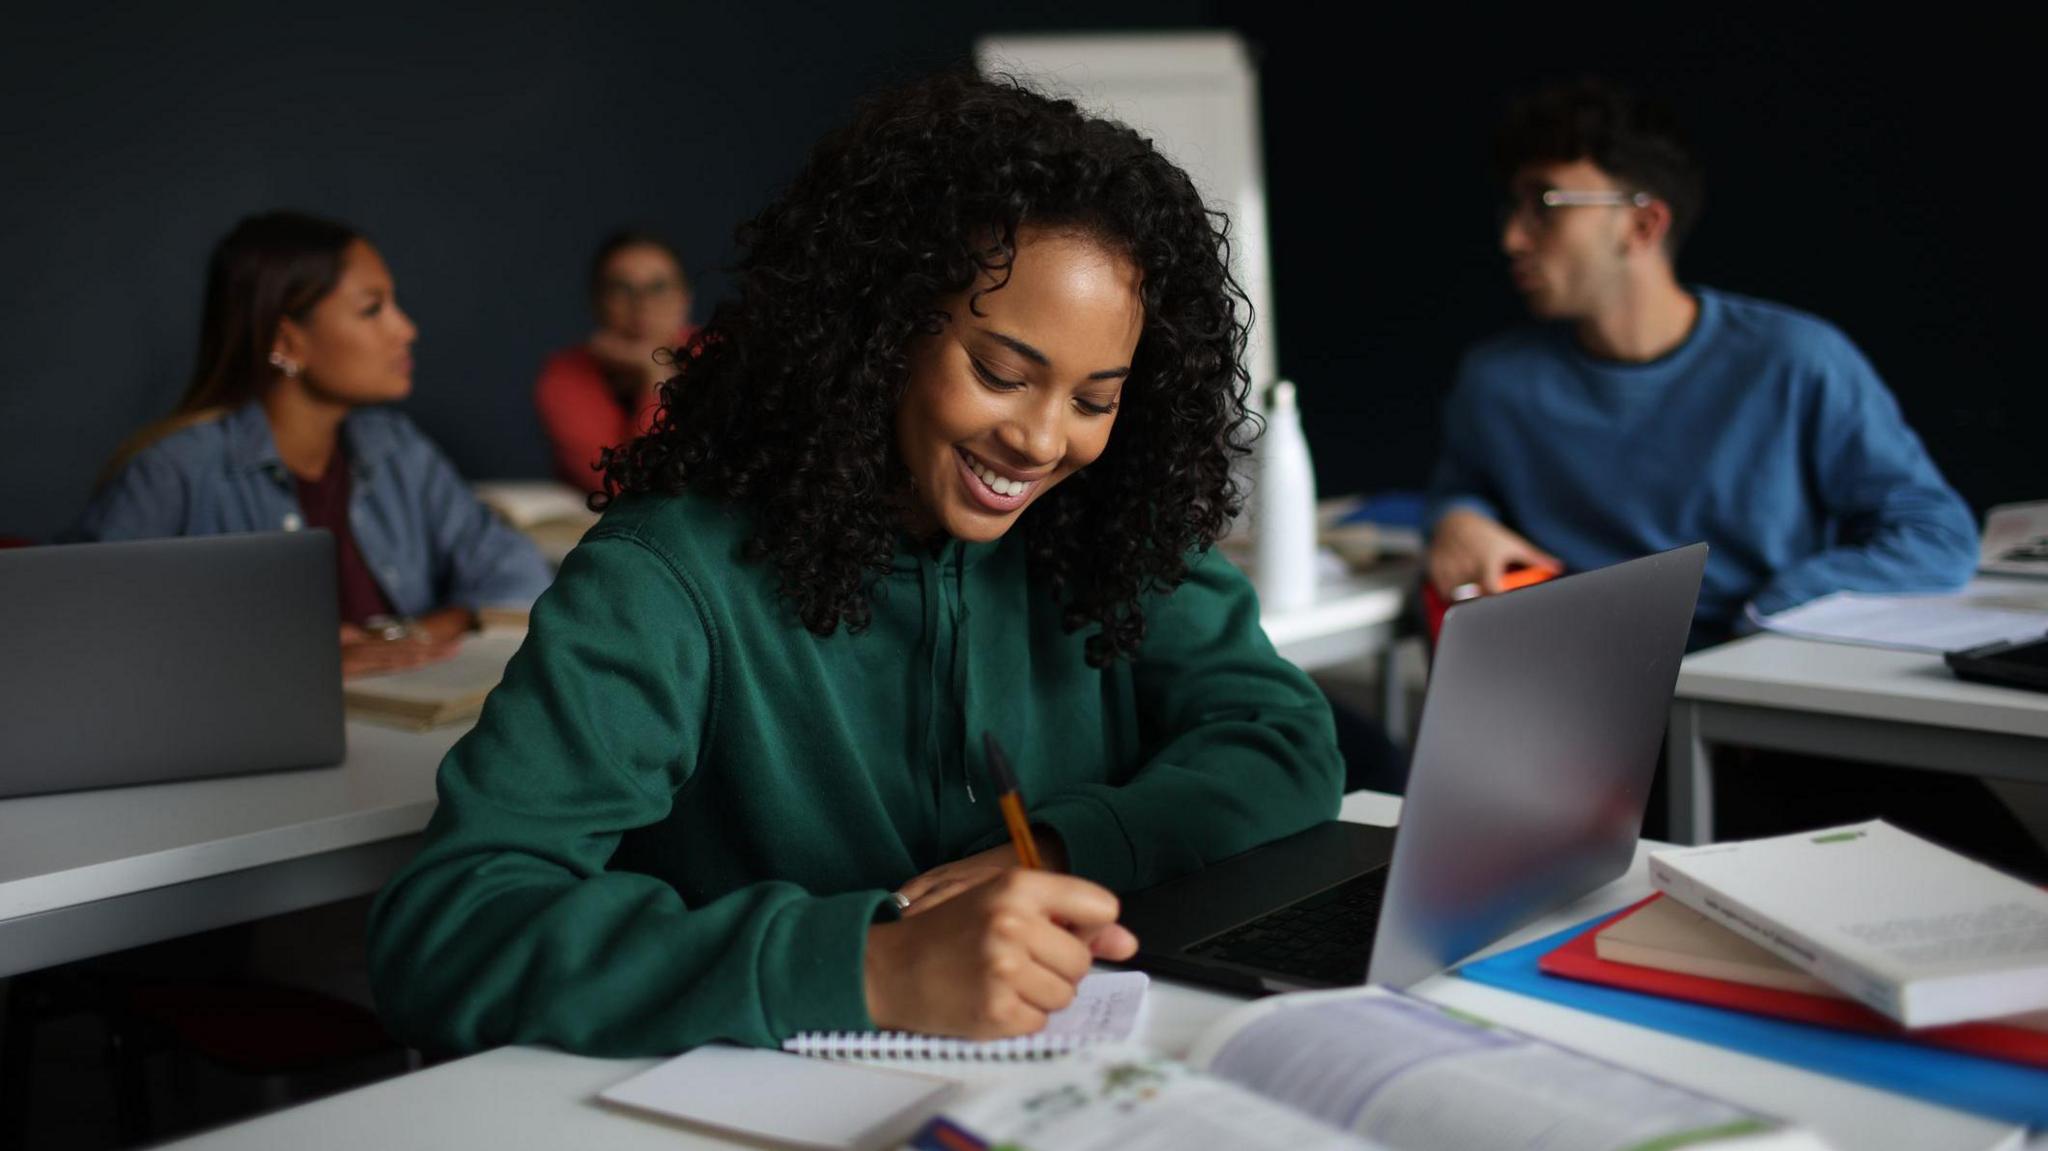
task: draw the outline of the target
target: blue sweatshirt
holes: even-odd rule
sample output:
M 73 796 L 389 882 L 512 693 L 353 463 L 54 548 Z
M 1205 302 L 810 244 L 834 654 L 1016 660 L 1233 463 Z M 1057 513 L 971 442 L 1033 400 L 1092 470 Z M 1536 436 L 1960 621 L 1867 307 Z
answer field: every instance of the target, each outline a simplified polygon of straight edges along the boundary
M 1444 447 L 1431 487 L 1428 524 L 1457 507 L 1471 508 L 1516 530 L 1577 571 L 1704 539 L 1711 546 L 1694 634 L 1729 631 L 1749 608 L 1766 615 L 1833 591 L 1933 591 L 1957 588 L 1969 578 L 1978 557 L 1972 512 L 1941 476 L 1870 363 L 1837 328 L 1791 308 L 1698 288 L 1700 315 L 1686 342 L 1659 360 L 1636 364 L 1598 360 L 1582 350 L 1568 325 L 1525 326 L 1479 344 L 1464 357 L 1446 410 Z

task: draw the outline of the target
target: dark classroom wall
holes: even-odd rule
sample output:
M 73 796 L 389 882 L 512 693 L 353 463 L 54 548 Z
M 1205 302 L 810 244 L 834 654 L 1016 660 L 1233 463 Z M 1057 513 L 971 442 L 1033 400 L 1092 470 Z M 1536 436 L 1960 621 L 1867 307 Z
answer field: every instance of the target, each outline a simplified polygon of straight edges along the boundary
M 1812 309 L 1842 326 L 1875 360 L 1949 476 L 1975 505 L 2048 495 L 2042 390 L 2029 367 L 2040 241 L 2034 223 L 2035 66 L 2018 31 L 1993 25 L 1900 29 L 1814 17 L 1692 22 L 1661 8 L 1614 15 L 1523 7 L 1488 16 L 1375 18 L 1369 32 L 1340 34 L 1284 5 L 1113 2 L 1014 6 L 617 4 L 585 7 L 424 6 L 297 12 L 270 6 L 49 6 L 14 16 L 0 42 L 0 207 L 0 535 L 50 536 L 73 517 L 114 445 L 174 404 L 190 367 L 205 252 L 240 214 L 282 205 L 327 213 L 361 226 L 381 245 L 422 333 L 411 413 L 471 476 L 543 475 L 546 459 L 528 397 L 542 355 L 585 334 L 584 267 L 592 242 L 619 223 L 646 223 L 674 237 L 692 266 L 703 313 L 723 288 L 733 226 L 761 204 L 861 91 L 967 58 L 975 36 L 993 30 L 1233 27 L 1251 40 L 1260 63 L 1282 371 L 1300 382 L 1324 491 L 1419 485 L 1428 471 L 1441 392 L 1459 347 L 1517 317 L 1493 243 L 1485 138 L 1508 92 L 1535 78 L 1590 70 L 1658 89 L 1679 106 L 1708 160 L 1711 204 L 1681 266 L 1687 278 Z

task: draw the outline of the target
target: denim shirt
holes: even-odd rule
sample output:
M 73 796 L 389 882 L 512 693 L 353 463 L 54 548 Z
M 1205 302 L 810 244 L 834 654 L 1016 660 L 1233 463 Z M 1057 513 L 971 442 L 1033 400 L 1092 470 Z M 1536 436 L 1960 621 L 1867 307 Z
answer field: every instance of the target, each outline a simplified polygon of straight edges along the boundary
M 480 504 L 449 461 L 404 415 L 390 409 L 366 408 L 351 412 L 342 426 L 345 456 L 351 469 L 349 525 L 362 558 L 393 608 L 405 616 L 420 615 L 447 606 L 528 608 L 550 582 L 550 569 L 533 544 Z M 293 478 L 280 459 L 264 409 L 253 401 L 214 420 L 177 430 L 138 454 L 98 492 L 65 539 L 88 541 L 299 529 L 305 525 Z

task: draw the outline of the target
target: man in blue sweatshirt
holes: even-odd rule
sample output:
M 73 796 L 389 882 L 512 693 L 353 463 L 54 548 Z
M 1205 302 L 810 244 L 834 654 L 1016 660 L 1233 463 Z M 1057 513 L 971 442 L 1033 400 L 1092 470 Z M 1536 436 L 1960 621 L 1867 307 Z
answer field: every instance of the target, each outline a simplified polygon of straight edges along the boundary
M 1701 539 L 1712 545 L 1691 639 L 1695 647 L 1724 639 L 1754 619 L 1836 590 L 1915 592 L 1954 589 L 1970 577 L 1978 544 L 1971 511 L 1945 482 L 1870 363 L 1833 325 L 1785 307 L 1678 282 L 1672 262 L 1703 201 L 1700 171 L 1663 110 L 1601 84 L 1584 82 L 1542 91 L 1516 107 L 1500 137 L 1499 165 L 1508 187 L 1500 240 L 1515 283 L 1539 322 L 1483 341 L 1465 356 L 1446 413 L 1445 447 L 1431 489 L 1429 578 L 1444 594 L 1470 582 L 1492 592 L 1506 569 L 1519 563 L 1581 571 Z M 2012 814 L 1976 779 L 1775 753 L 1724 754 L 1715 775 L 1720 833 L 1738 839 L 1879 816 L 2017 872 L 2048 881 L 2048 858 Z M 1660 836 L 1665 805 L 1653 790 L 1646 832 Z
M 1978 554 L 1973 516 L 1932 462 L 1873 367 L 1843 333 L 1820 319 L 1774 304 L 1679 282 L 1673 261 L 1702 204 L 1701 171 L 1662 110 L 1594 81 L 1546 89 L 1516 106 L 1499 139 L 1499 163 L 1508 188 L 1500 239 L 1513 279 L 1539 323 L 1499 334 L 1468 351 L 1447 405 L 1443 453 L 1431 486 L 1428 577 L 1445 595 L 1468 583 L 1492 592 L 1506 569 L 1523 564 L 1584 570 L 1702 539 L 1712 545 L 1692 636 L 1695 646 L 1724 638 L 1753 619 L 1837 590 L 1911 592 L 1953 589 L 1969 578 Z

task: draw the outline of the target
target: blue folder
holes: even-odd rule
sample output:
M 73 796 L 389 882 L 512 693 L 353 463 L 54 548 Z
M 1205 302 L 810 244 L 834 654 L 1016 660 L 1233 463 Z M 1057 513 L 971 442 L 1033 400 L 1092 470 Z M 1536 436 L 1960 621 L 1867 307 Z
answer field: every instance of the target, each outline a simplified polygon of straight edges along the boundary
M 1582 932 L 1596 928 L 1613 916 L 1603 915 L 1525 946 L 1462 966 L 1457 973 L 1479 983 L 1943 1105 L 2016 1123 L 2048 1127 L 2048 1070 L 1873 1036 L 1780 1020 L 1547 975 L 1538 970 L 1539 958 Z

